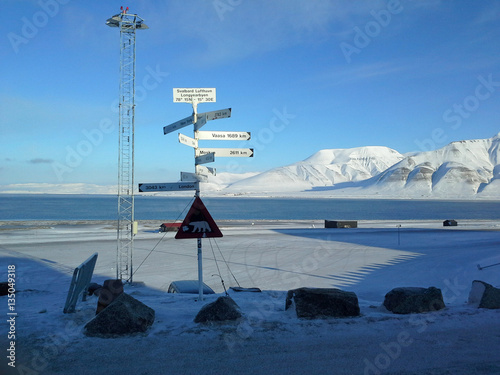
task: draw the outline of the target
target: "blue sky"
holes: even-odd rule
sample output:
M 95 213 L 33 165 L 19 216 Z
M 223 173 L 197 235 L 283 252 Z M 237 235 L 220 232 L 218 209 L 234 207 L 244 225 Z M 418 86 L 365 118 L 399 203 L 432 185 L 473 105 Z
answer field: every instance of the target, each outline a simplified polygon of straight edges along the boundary
M 217 103 L 200 103 L 199 112 L 232 107 L 232 118 L 208 122 L 202 130 L 251 131 L 253 140 L 246 142 L 200 141 L 200 147 L 254 147 L 255 158 L 219 158 L 210 165 L 220 171 L 238 172 L 261 171 L 303 160 L 319 150 L 374 145 L 387 146 L 402 153 L 435 149 L 457 140 L 491 137 L 500 131 L 500 2 L 492 0 L 481 1 L 397 0 L 386 1 L 206 0 L 137 1 L 133 2 L 86 0 L 3 0 L 2 10 L 9 20 L 0 24 L 1 45 L 0 62 L 2 77 L 0 87 L 0 184 L 31 183 L 85 183 L 111 185 L 117 183 L 118 125 L 117 106 L 119 71 L 119 31 L 105 25 L 106 19 L 118 13 L 122 4 L 141 17 L 151 29 L 137 32 L 136 96 L 136 182 L 160 182 L 177 181 L 180 171 L 194 172 L 194 154 L 192 148 L 178 143 L 177 132 L 163 136 L 162 127 L 190 115 L 193 110 L 189 104 L 172 102 L 173 87 L 216 87 Z M 192 126 L 180 132 L 193 136 Z

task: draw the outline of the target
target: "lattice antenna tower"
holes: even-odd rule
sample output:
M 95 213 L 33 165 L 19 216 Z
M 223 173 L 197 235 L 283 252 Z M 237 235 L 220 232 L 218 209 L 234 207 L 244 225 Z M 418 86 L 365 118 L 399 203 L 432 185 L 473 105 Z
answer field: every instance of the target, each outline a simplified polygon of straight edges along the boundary
M 147 29 L 142 18 L 135 14 L 128 14 L 128 8 L 121 7 L 121 12 L 106 20 L 106 24 L 111 27 L 116 27 L 120 29 L 120 75 L 119 98 L 119 138 L 118 161 L 118 212 L 117 235 L 116 278 L 132 283 L 133 271 L 133 242 L 136 229 L 134 217 L 134 134 L 135 112 L 135 73 L 136 51 L 136 30 Z

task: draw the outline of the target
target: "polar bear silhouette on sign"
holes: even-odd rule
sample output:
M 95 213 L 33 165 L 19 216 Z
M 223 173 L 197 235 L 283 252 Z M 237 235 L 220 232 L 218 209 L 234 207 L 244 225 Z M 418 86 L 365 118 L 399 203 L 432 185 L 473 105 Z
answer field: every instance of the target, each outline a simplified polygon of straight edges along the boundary
M 212 230 L 209 224 L 203 214 L 200 209 L 195 209 L 192 215 L 191 215 L 189 223 L 183 227 L 183 232 L 200 233 L 211 232 Z
M 193 221 L 188 224 L 188 225 L 193 227 L 192 232 L 192 233 L 199 232 L 210 232 L 212 231 L 207 221 Z M 188 231 L 189 229 L 189 227 L 186 229 L 184 229 L 184 231 Z

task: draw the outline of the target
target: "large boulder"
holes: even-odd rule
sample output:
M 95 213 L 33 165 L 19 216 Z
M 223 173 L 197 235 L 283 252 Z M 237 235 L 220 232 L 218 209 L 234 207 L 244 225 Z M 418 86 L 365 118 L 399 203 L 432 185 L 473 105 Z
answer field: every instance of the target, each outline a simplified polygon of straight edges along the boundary
M 445 308 L 442 293 L 440 289 L 433 287 L 426 288 L 416 287 L 400 287 L 391 290 L 391 291 L 385 295 L 384 306 L 390 311 L 397 314 L 405 314 L 435 311 Z
M 305 287 L 296 289 L 288 290 L 285 309 L 289 309 L 295 302 L 295 308 L 297 317 L 302 318 L 343 317 L 359 316 L 360 312 L 357 295 L 353 292 L 348 292 L 333 288 L 308 288 Z
M 471 291 L 469 295 L 469 304 L 473 304 L 478 306 L 479 308 L 498 309 L 500 308 L 500 289 L 496 288 L 489 284 L 485 282 L 477 280 L 473 280 Z
M 202 307 L 196 316 L 194 320 L 195 323 L 202 323 L 215 322 L 236 320 L 242 317 L 239 307 L 230 296 L 224 296 L 223 297 L 219 297 L 216 301 L 209 303 Z
M 110 304 L 85 325 L 84 332 L 87 336 L 112 337 L 144 332 L 153 324 L 155 317 L 155 311 L 126 293 L 122 293 Z
M 104 309 L 108 306 L 119 296 L 123 293 L 123 282 L 119 279 L 108 279 L 110 280 L 105 280 L 103 286 L 94 291 L 95 294 L 99 296 L 98 303 L 96 311 L 96 314 L 98 314 Z
M 0 296 L 4 296 L 9 294 L 8 289 L 9 291 L 9 287 L 7 282 L 0 282 Z

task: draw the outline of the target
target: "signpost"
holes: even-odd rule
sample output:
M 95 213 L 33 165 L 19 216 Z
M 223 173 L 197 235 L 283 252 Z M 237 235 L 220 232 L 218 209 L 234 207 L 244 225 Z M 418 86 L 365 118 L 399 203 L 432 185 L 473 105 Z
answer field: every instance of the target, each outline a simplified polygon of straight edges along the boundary
M 197 156 L 205 155 L 213 152 L 216 157 L 253 157 L 253 152 L 254 154 L 253 148 L 196 148 L 195 151 Z
M 199 102 L 197 103 L 206 102 L 216 102 L 216 88 L 173 88 L 173 99 L 174 103 L 182 103 L 180 102 L 188 103 Z
M 219 131 L 198 131 L 197 135 L 199 140 L 233 140 L 237 141 L 246 140 L 251 140 L 251 132 L 241 132 Z
M 180 175 L 181 181 L 190 181 L 188 182 L 194 181 L 198 181 L 200 180 L 200 176 L 195 173 L 187 172 L 180 172 Z
M 251 136 L 250 132 L 232 131 L 200 131 L 199 129 L 209 121 L 231 117 L 231 108 L 201 113 L 197 112 L 198 103 L 216 103 L 216 88 L 173 88 L 173 103 L 191 103 L 193 110 L 193 114 L 183 119 L 163 127 L 164 136 L 165 135 L 193 124 L 194 138 L 178 133 L 179 142 L 195 149 L 195 173 L 181 172 L 181 182 L 169 183 L 145 183 L 139 184 L 139 192 L 176 191 L 195 190 L 195 200 L 175 238 L 197 238 L 198 244 L 198 266 L 199 288 L 199 301 L 203 300 L 202 244 L 202 238 L 215 237 L 222 237 L 222 234 L 205 207 L 200 198 L 200 188 L 199 181 L 208 179 L 209 174 L 215 175 L 215 169 L 201 165 L 216 161 L 214 156 L 223 157 L 253 157 L 254 152 L 253 148 L 198 148 L 199 140 L 220 140 L 239 141 L 250 140 Z
M 199 190 L 199 185 L 198 181 L 185 181 L 187 182 L 164 183 L 139 183 L 139 192 L 149 192 L 170 191 L 178 191 L 195 190 Z
M 191 147 L 196 148 L 198 147 L 198 142 L 197 140 L 179 133 L 178 135 L 179 137 L 179 142 L 186 145 Z
M 194 115 L 190 116 L 185 118 L 169 125 L 163 128 L 164 134 L 165 135 L 176 130 L 183 128 L 194 123 Z
M 206 154 L 195 157 L 195 166 L 202 164 L 210 163 L 215 161 L 215 154 L 213 153 L 209 153 L 207 154 Z

